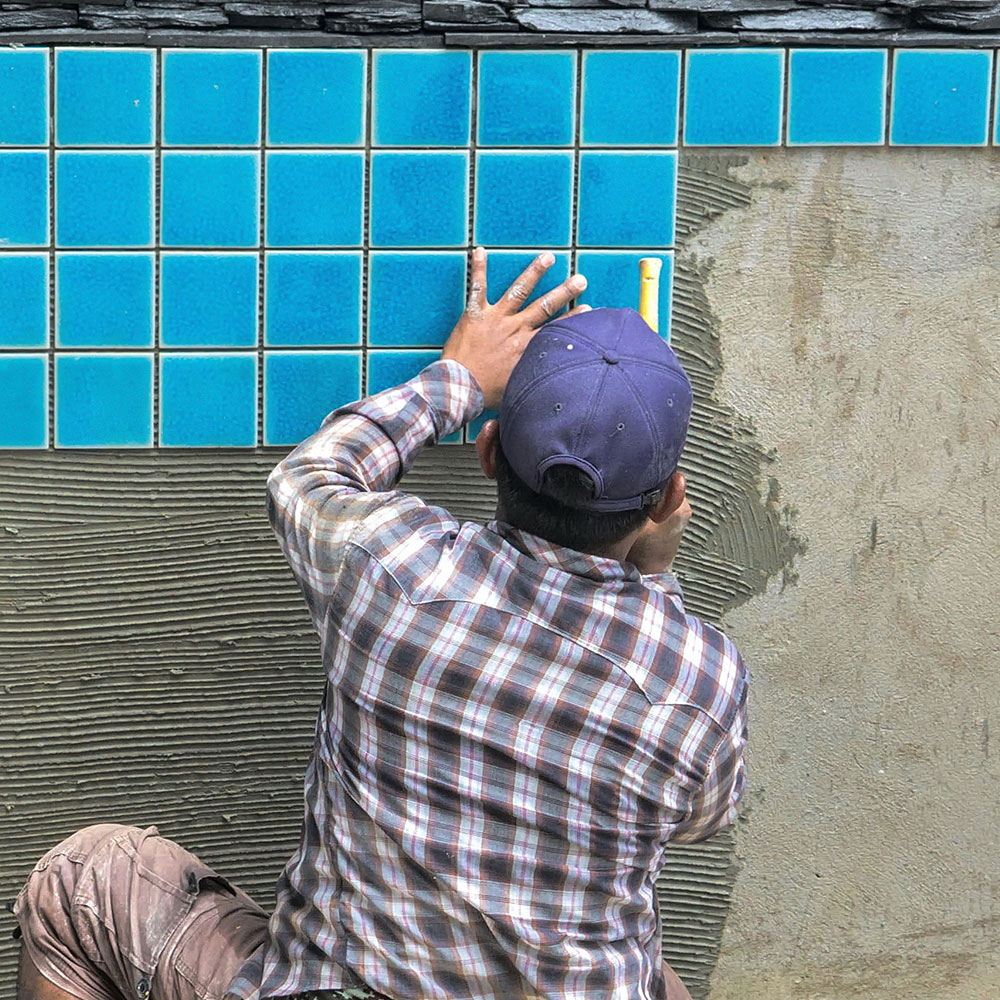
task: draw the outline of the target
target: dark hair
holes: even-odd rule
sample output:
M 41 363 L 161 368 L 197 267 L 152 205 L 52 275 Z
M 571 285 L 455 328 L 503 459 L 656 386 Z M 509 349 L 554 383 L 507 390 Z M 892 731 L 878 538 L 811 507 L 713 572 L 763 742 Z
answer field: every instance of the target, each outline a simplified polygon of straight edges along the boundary
M 585 552 L 598 554 L 644 525 L 655 498 L 639 509 L 617 512 L 595 512 L 578 508 L 575 504 L 594 496 L 594 483 L 590 476 L 574 466 L 554 465 L 542 475 L 546 494 L 537 493 L 527 486 L 514 471 L 499 445 L 497 451 L 497 483 L 499 504 L 503 519 L 518 529 L 540 537 L 553 544 Z

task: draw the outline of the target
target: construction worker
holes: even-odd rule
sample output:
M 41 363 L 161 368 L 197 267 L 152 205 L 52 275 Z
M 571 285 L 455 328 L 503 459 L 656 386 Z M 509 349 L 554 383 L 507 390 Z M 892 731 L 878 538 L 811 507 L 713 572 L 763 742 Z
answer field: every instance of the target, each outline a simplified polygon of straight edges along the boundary
M 278 465 L 269 479 L 268 513 L 320 636 L 326 681 L 306 783 L 301 845 L 281 875 L 272 916 L 184 849 L 149 830 L 107 824 L 81 831 L 44 856 L 17 899 L 16 912 L 23 938 L 18 1000 L 345 998 L 509 1000 L 684 1000 L 689 992 L 662 959 L 653 885 L 668 843 L 703 839 L 733 820 L 744 789 L 747 676 L 736 649 L 719 631 L 686 614 L 671 566 L 691 511 L 678 465 L 693 400 L 688 380 L 669 346 L 633 310 L 576 308 L 548 323 L 586 287 L 579 274 L 529 304 L 553 256 L 541 254 L 496 304 L 486 302 L 486 253 L 473 252 L 470 302 L 437 361 L 400 386 L 343 407 Z M 498 489 L 497 519 L 485 526 L 459 521 L 396 486 L 421 450 L 498 405 L 500 420 L 487 422 L 475 441 L 480 465 Z

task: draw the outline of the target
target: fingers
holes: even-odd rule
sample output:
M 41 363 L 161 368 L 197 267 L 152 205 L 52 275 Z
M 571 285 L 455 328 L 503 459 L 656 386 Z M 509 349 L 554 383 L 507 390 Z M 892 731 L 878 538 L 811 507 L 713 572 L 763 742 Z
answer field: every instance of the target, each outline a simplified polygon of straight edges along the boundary
M 534 327 L 544 324 L 586 288 L 587 282 L 583 275 L 575 274 L 565 282 L 543 295 L 524 310 L 521 315 L 529 326 Z
M 487 256 L 484 248 L 478 247 L 473 250 L 470 271 L 470 287 L 467 310 L 472 315 L 481 315 L 488 306 L 486 295 L 487 280 L 486 261 Z
M 518 277 L 504 294 L 501 305 L 505 313 L 516 313 L 522 309 L 538 282 L 555 260 L 554 255 L 548 251 L 537 256 L 531 263 Z

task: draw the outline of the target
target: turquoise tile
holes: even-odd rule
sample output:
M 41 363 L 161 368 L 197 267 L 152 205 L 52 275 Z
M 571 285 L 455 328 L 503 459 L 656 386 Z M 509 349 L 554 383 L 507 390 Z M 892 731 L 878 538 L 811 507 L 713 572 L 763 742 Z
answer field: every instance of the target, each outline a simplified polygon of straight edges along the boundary
M 166 152 L 162 155 L 161 240 L 164 246 L 214 247 L 252 247 L 258 244 L 259 159 L 256 153 L 190 153 Z
M 97 253 L 58 254 L 56 264 L 56 346 L 61 347 L 153 347 L 154 258 L 152 254 Z
M 361 341 L 362 254 L 358 252 L 276 252 L 265 255 L 265 344 L 269 346 L 308 346 L 359 345 Z
M 467 152 L 375 152 L 371 158 L 371 245 L 381 247 L 448 247 L 466 245 L 467 235 L 469 158 Z
M 251 347 L 257 344 L 258 310 L 258 259 L 255 253 L 174 253 L 164 252 L 160 261 L 160 344 L 165 347 Z
M 125 354 L 103 354 L 57 355 L 55 381 L 56 447 L 151 447 L 153 442 L 152 427 L 153 395 L 153 360 L 151 354 Z
M 587 278 L 587 288 L 579 297 L 580 302 L 596 308 L 630 308 L 638 310 L 640 285 L 639 262 L 642 257 L 657 257 L 663 261 L 660 278 L 658 325 L 659 333 L 669 340 L 672 301 L 673 253 L 659 249 L 631 251 L 580 251 L 577 256 L 577 270 Z
M 83 145 L 109 145 L 148 146 L 154 143 L 154 100 L 155 54 L 151 51 L 105 49 L 60 50 L 56 56 L 56 143 L 62 146 Z
M 48 270 L 48 256 L 41 254 L 19 255 L 3 253 L 0 257 L 0 347 L 44 347 L 48 345 L 49 313 Z
M 572 239 L 571 222 L 573 195 L 573 153 L 561 152 L 481 152 L 476 155 L 475 242 L 488 246 L 532 247 L 569 245 Z
M 576 55 L 571 52 L 491 52 L 480 52 L 478 92 L 477 141 L 482 146 L 542 146 L 573 145 L 574 136 Z
M 48 440 L 48 393 L 47 358 L 42 355 L 18 354 L 0 355 L 0 398 L 5 403 L 0 408 L 0 448 L 46 448 Z
M 266 209 L 266 237 L 268 245 L 284 247 L 360 246 L 363 236 L 364 184 L 364 153 L 320 153 L 272 152 L 267 154 Z
M 154 153 L 123 153 L 61 152 L 56 154 L 56 242 L 61 247 L 143 247 L 152 245 L 154 225 Z
M 366 53 L 361 51 L 270 50 L 268 54 L 267 103 L 267 135 L 269 145 L 361 145 L 364 140 Z
M 261 51 L 207 51 L 174 49 L 163 53 L 163 142 L 167 145 L 200 146 L 253 146 L 259 142 L 260 126 Z
M 374 58 L 373 109 L 373 141 L 377 146 L 467 146 L 470 138 L 471 78 L 471 53 L 464 51 L 390 50 L 376 52 Z
M 160 357 L 160 445 L 164 447 L 253 447 L 256 443 L 257 411 L 257 359 L 255 354 L 198 354 L 165 354 Z
M 440 350 L 369 350 L 367 357 L 367 394 L 371 395 L 402 384 L 418 374 L 430 364 L 440 359 Z M 441 443 L 453 444 L 462 442 L 462 432 L 458 431 L 441 439 Z
M 295 445 L 314 433 L 330 412 L 361 397 L 361 354 L 357 351 L 319 352 L 312 351 L 293 353 L 265 352 L 264 368 L 264 444 L 269 445 Z
M 48 154 L 41 152 L 0 152 L 0 246 L 8 247 L 27 246 L 46 246 L 49 240 Z
M 48 141 L 48 53 L 42 49 L 2 49 L 0 53 L 0 146 L 26 146 L 45 145 Z
M 897 145 L 986 145 L 987 139 L 992 53 L 987 51 L 949 50 L 897 50 L 894 55 L 890 141 Z
M 675 51 L 589 51 L 583 57 L 581 142 L 593 145 L 676 145 L 678 133 L 678 103 L 680 72 L 680 53 Z
M 790 51 L 789 70 L 789 100 L 787 140 L 790 145 L 818 144 L 829 145 L 882 144 L 885 136 L 887 54 L 886 50 L 804 49 Z
M 688 50 L 687 55 L 684 112 L 684 142 L 689 145 L 732 146 L 771 146 L 780 144 L 781 133 L 784 49 L 748 49 L 726 50 Z
M 466 256 L 464 252 L 374 252 L 369 257 L 368 306 L 368 343 L 374 346 L 442 346 L 461 315 L 465 304 L 466 278 Z
M 674 240 L 677 153 L 671 152 L 588 152 L 581 153 L 577 229 L 577 241 L 580 245 L 620 247 L 671 246 Z

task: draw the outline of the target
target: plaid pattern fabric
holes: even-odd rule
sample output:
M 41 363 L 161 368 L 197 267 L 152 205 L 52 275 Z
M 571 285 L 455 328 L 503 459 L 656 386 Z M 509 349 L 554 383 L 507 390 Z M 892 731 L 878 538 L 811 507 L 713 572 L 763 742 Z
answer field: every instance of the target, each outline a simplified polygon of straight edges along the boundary
M 719 631 L 684 614 L 678 583 L 671 575 L 641 577 L 632 565 L 560 548 L 500 523 L 466 524 L 394 487 L 422 447 L 452 432 L 482 409 L 481 393 L 465 367 L 438 361 L 409 382 L 338 411 L 276 468 L 269 481 L 269 515 L 319 632 L 327 681 L 305 785 L 305 819 L 300 847 L 281 877 L 268 945 L 232 988 L 245 999 L 356 985 L 359 980 L 394 998 L 651 1000 L 664 997 L 653 887 L 667 841 L 702 839 L 733 820 L 744 788 L 746 673 L 734 647 Z

